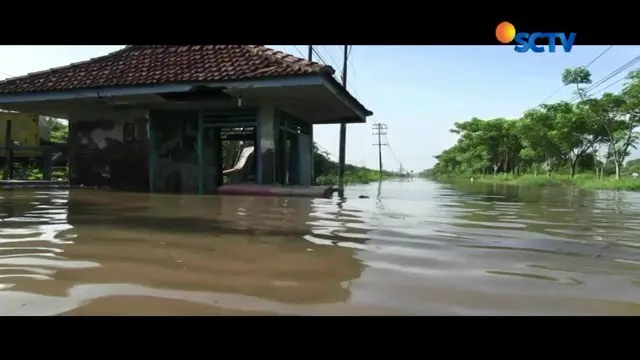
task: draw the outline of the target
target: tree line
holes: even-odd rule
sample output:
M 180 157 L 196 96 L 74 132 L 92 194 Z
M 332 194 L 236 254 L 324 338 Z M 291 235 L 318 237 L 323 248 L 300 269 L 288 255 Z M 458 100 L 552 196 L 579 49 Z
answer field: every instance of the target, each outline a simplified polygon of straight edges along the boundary
M 545 173 L 549 176 L 557 172 L 568 173 L 573 178 L 578 171 L 592 171 L 598 179 L 608 175 L 620 178 L 624 162 L 640 141 L 637 130 L 640 125 L 640 71 L 634 70 L 627 74 L 622 90 L 618 93 L 605 93 L 598 97 L 591 91 L 599 85 L 587 87 L 592 81 L 590 71 L 584 67 L 564 69 L 561 80 L 565 86 L 575 86 L 575 102 L 563 101 L 550 104 L 542 104 L 525 112 L 520 119 L 499 118 L 484 120 L 476 118 L 463 122 L 456 122 L 450 131 L 460 136 L 457 143 L 436 156 L 437 164 L 425 173 L 430 176 L 510 173 L 516 175 Z

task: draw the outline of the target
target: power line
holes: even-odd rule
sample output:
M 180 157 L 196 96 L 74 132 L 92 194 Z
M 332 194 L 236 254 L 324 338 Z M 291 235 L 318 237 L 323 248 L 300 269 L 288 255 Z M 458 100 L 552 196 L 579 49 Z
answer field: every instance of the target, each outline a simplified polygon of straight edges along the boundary
M 620 67 L 605 77 L 594 84 L 590 85 L 587 91 L 591 91 L 600 86 L 607 81 L 624 71 L 628 69 L 639 62 L 640 62 L 640 56 L 637 56 L 631 60 Z
M 356 72 L 355 60 L 353 58 L 352 52 L 353 48 L 352 44 L 349 49 L 349 60 L 351 61 L 352 65 L 352 73 L 351 80 L 350 85 L 351 83 L 351 88 L 357 99 L 360 101 L 361 97 L 357 91 L 356 85 L 358 81 L 353 81 L 358 79 L 358 76 Z
M 330 60 L 334 60 L 333 59 L 326 49 L 321 49 L 316 46 L 317 47 L 313 47 L 313 51 L 316 55 L 322 62 L 325 66 L 326 65 L 330 66 L 337 70 L 335 74 L 333 75 L 336 80 L 341 81 L 341 79 L 339 79 L 337 74 L 343 73 L 344 71 L 343 67 L 325 60 L 324 56 L 322 54 L 332 59 Z M 344 85 L 345 89 L 347 88 L 347 85 Z M 320 50 L 324 50 L 321 54 Z M 346 58 L 348 58 L 348 55 L 345 55 Z
M 364 157 L 359 160 L 351 160 L 351 163 L 353 163 L 361 165 L 366 167 L 366 163 L 374 156 L 377 155 L 377 152 L 373 151 L 368 156 Z M 320 151 L 325 153 L 328 157 L 329 159 L 333 158 L 338 159 L 338 156 L 325 148 L 318 143 L 316 141 L 316 145 Z
M 7 78 L 1 80 L 1 81 L 10 80 L 12 78 L 17 77 L 15 76 L 11 75 L 5 72 L 0 71 L 0 74 L 3 75 L 7 76 Z
M 332 57 L 330 51 L 325 46 L 321 45 L 321 48 L 326 55 L 331 61 L 331 64 L 335 64 L 338 73 L 342 72 L 342 70 L 339 66 L 338 62 Z
M 316 142 L 316 145 L 320 151 L 324 152 L 332 157 L 333 157 L 337 159 L 338 157 L 333 153 L 329 151 L 325 148 L 320 145 L 320 144 Z
M 540 103 L 538 106 L 540 106 L 544 104 L 547 101 L 553 97 L 565 87 L 566 85 L 562 84 L 564 85 L 561 86 L 551 94 L 542 101 Z
M 640 62 L 640 55 L 639 55 L 610 73 L 606 76 L 598 81 L 587 88 L 584 92 L 586 94 L 594 90 L 602 85 L 612 78 Z M 574 95 L 568 102 L 572 102 L 580 98 L 580 95 Z
M 640 56 L 638 56 L 626 63 L 609 74 L 595 83 L 590 85 L 585 91 L 588 92 L 593 90 L 599 87 L 606 82 L 617 75 L 626 70 L 632 66 L 640 62 Z
M 321 56 L 316 47 L 313 47 L 312 50 L 314 54 L 318 57 L 323 64 L 327 65 L 327 61 Z
M 387 146 L 393 158 L 396 162 L 397 163 L 402 167 L 402 163 L 401 163 L 393 150 L 387 137 L 385 133 L 384 137 L 387 143 Z
M 351 162 L 360 166 L 367 167 L 367 161 L 371 159 L 373 156 L 377 155 L 377 152 L 373 151 L 367 156 L 361 159 L 356 161 L 357 160 L 352 160 Z
M 341 73 L 343 65 L 339 65 L 335 59 L 332 56 L 330 52 L 326 47 L 321 45 L 319 46 L 308 45 L 309 54 L 305 57 L 300 49 L 299 50 L 295 44 L 294 46 L 297 52 L 303 57 L 308 59 L 312 59 L 312 54 L 315 54 L 323 64 L 328 65 L 333 67 L 337 70 L 336 73 Z M 358 92 L 355 85 L 354 78 L 357 78 L 357 74 L 355 72 L 355 63 L 351 56 L 353 45 L 348 45 L 347 57 L 351 64 L 352 69 L 351 70 L 353 74 L 351 77 L 352 81 L 348 81 L 347 84 L 351 86 L 350 92 L 351 90 L 355 98 L 359 100 L 362 99 Z M 332 61 L 330 62 L 325 61 L 325 57 L 329 58 Z
M 361 163 L 366 166 L 366 162 L 370 160 L 372 157 L 376 155 L 376 154 L 375 150 L 374 152 L 370 153 L 367 157 L 360 161 L 360 163 Z
M 588 68 L 599 59 L 613 47 L 613 45 L 611 45 L 603 51 L 593 59 L 586 65 L 584 67 L 585 69 Z M 563 89 L 566 85 L 563 84 L 551 94 L 542 101 L 540 102 L 539 106 L 543 104 L 554 96 Z
M 293 46 L 298 53 L 299 53 L 302 58 L 306 58 L 306 57 L 303 53 L 298 47 L 297 45 L 293 45 Z
M 607 52 L 614 46 L 612 45 L 607 48 L 595 58 L 584 67 L 586 68 L 590 68 L 588 67 L 594 63 Z
M 604 92 L 607 89 L 616 84 L 622 82 L 620 81 L 626 80 L 626 76 L 625 76 L 608 85 L 602 89 L 594 93 L 591 94 L 594 95 Z

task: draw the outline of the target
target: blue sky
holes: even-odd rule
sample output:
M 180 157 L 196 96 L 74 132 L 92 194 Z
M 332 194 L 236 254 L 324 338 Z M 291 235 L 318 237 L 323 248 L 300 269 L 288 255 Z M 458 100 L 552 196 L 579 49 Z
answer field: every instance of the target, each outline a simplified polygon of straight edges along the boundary
M 398 169 L 400 161 L 406 169 L 419 171 L 434 165 L 433 156 L 455 143 L 456 137 L 448 132 L 454 122 L 467 120 L 471 118 L 518 117 L 526 110 L 536 106 L 561 86 L 560 75 L 565 68 L 586 65 L 604 50 L 607 46 L 574 46 L 571 53 L 515 53 L 512 46 L 353 46 L 348 69 L 348 89 L 375 114 L 367 124 L 349 125 L 347 132 L 347 162 L 377 168 L 377 155 L 371 125 L 375 120 L 388 124 L 387 137 L 390 148 L 385 148 L 382 155 L 386 169 Z M 22 75 L 26 73 L 86 60 L 118 49 L 123 46 L 0 46 L 0 78 Z M 640 46 L 615 46 L 590 66 L 594 81 L 601 79 L 640 53 Z M 338 125 L 314 126 L 315 139 L 321 146 L 335 156 L 338 151 Z M 342 46 L 324 46 L 317 46 L 317 50 L 325 61 L 339 72 L 342 67 Z M 272 47 L 297 56 L 308 54 L 306 45 Z M 574 89 L 566 87 L 548 101 L 567 100 L 572 97 Z M 603 84 L 599 90 L 624 76 L 625 72 Z M 606 91 L 618 91 L 624 82 L 609 87 Z

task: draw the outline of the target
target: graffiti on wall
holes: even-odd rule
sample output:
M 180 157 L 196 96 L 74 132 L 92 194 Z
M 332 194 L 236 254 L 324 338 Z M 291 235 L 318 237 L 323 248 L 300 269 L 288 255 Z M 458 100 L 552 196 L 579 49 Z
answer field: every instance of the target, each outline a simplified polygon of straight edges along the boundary
M 86 117 L 71 120 L 69 132 L 72 159 L 71 164 L 71 181 L 74 186 L 104 187 L 122 190 L 139 191 L 148 191 L 148 153 L 147 118 L 139 114 L 125 113 L 115 113 L 104 116 Z

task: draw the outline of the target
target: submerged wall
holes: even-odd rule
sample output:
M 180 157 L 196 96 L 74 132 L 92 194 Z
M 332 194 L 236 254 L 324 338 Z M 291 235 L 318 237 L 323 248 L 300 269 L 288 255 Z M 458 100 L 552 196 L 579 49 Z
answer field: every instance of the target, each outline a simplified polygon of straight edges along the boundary
M 198 128 L 198 110 L 155 110 L 150 112 L 150 133 L 153 145 L 152 151 L 153 181 L 153 192 L 184 193 L 198 194 L 199 188 Z M 206 146 L 210 143 L 208 135 L 203 138 Z
M 202 136 L 204 155 L 201 164 L 197 152 L 198 114 L 196 110 L 176 110 L 116 110 L 97 112 L 71 112 L 69 119 L 69 165 L 71 186 L 103 187 L 131 191 L 149 191 L 149 168 L 153 166 L 153 192 L 199 193 L 213 193 L 222 177 L 217 161 L 219 128 L 205 127 Z M 312 181 L 312 142 L 310 125 L 272 106 L 262 106 L 256 114 L 256 109 L 218 109 L 205 110 L 202 121 L 205 125 L 215 123 L 236 126 L 240 123 L 247 123 L 260 124 L 256 172 L 263 184 L 286 183 L 309 185 Z M 199 185 L 200 176 L 199 165 L 204 167 L 202 190 Z M 153 154 L 151 164 L 149 150 Z M 149 140 L 150 130 L 154 136 Z M 285 155 L 282 150 L 288 148 Z
M 148 191 L 149 187 L 148 154 L 148 136 L 147 131 L 148 111 L 128 110 L 97 113 L 72 113 L 69 120 L 69 163 L 70 181 L 72 186 L 105 187 L 121 190 L 136 191 Z

